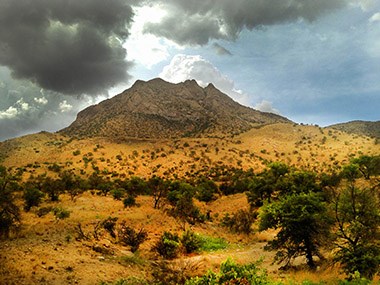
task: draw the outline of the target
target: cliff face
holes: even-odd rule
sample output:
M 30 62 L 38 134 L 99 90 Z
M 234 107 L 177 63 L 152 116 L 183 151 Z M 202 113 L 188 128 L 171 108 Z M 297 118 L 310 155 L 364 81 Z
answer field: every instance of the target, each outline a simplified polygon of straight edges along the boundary
M 274 114 L 260 112 L 239 104 L 218 90 L 211 84 L 205 88 L 200 87 L 194 79 L 177 84 L 168 83 L 161 79 L 154 79 L 147 82 L 137 81 L 131 88 L 112 98 L 87 108 L 79 113 L 76 120 L 69 127 L 60 131 L 68 135 L 83 137 L 106 137 L 112 139 L 121 140 L 132 137 L 139 138 L 151 138 L 155 139 L 174 138 L 189 136 L 193 137 L 211 135 L 232 135 L 246 131 L 255 126 L 283 122 L 291 122 L 287 119 Z

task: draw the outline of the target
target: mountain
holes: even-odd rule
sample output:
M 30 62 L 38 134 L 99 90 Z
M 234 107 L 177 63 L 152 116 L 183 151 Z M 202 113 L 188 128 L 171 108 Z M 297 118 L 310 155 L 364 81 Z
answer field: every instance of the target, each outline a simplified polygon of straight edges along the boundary
M 372 121 L 361 121 L 357 120 L 359 121 L 352 121 L 350 122 L 337 124 L 329 126 L 329 127 L 350 133 L 361 135 L 363 135 L 376 138 L 380 138 L 380 121 L 370 122 Z
M 264 113 L 241 105 L 217 89 L 211 84 L 204 88 L 200 87 L 195 80 L 190 80 L 177 84 L 168 83 L 158 78 L 147 82 L 137 81 L 131 88 L 112 98 L 87 108 L 79 113 L 75 121 L 68 127 L 60 131 L 67 135 L 81 137 L 104 137 L 116 140 L 124 140 L 128 138 L 151 138 L 155 139 L 189 137 L 229 135 L 244 132 L 256 126 L 292 121 L 280 116 L 270 113 Z

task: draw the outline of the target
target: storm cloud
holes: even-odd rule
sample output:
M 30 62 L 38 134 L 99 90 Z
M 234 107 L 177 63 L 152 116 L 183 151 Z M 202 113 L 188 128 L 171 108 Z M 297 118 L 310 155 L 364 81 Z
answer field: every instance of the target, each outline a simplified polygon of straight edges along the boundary
M 212 39 L 222 39 L 233 40 L 237 39 L 241 31 L 245 28 L 249 30 L 259 27 L 295 21 L 302 19 L 309 21 L 313 21 L 325 14 L 347 5 L 349 0 L 237 0 L 233 1 L 227 0 L 207 0 L 203 1 L 193 0 L 162 0 L 160 1 L 150 1 L 168 12 L 159 24 L 146 24 L 145 28 L 145 32 L 168 38 L 180 44 L 201 45 L 207 44 Z
M 7 66 L 12 72 L 13 78 L 29 80 L 46 89 L 66 94 L 98 94 L 121 82 L 126 81 L 129 77 L 128 70 L 131 64 L 125 60 L 126 51 L 122 46 L 123 41 L 128 37 L 128 29 L 133 17 L 133 11 L 127 0 L 25 0 L 21 1 L 7 0 L 0 0 L 0 65 Z

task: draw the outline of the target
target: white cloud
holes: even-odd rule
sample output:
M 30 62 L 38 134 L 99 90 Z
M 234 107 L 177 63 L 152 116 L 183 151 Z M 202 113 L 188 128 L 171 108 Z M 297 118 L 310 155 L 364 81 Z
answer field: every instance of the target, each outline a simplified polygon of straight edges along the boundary
M 371 9 L 375 4 L 375 0 L 351 0 L 351 5 L 358 6 L 364 11 L 367 11 Z
M 39 98 L 35 97 L 34 100 L 35 102 L 42 105 L 46 105 L 48 102 L 48 101 L 45 97 L 41 97 Z
M 178 83 L 190 79 L 195 79 L 199 85 L 204 87 L 211 83 L 215 85 L 219 89 L 240 103 L 245 105 L 249 105 L 249 100 L 248 95 L 241 91 L 236 89 L 233 81 L 223 74 L 210 62 L 198 55 L 190 55 L 178 54 L 174 56 L 169 65 L 165 66 L 159 76 L 165 80 L 174 83 Z
M 273 108 L 272 104 L 273 103 L 266 100 L 262 100 L 261 102 L 256 104 L 254 107 L 256 109 L 263 112 L 267 112 L 276 114 L 280 114 L 278 110 L 274 108 Z
M 73 108 L 73 106 L 68 103 L 67 100 L 65 100 L 59 103 L 59 110 L 63 113 L 71 111 Z
M 18 105 L 19 105 L 22 111 L 28 111 L 29 109 L 29 105 L 26 101 L 25 103 L 24 101 L 22 98 L 15 103 Z
M 171 45 L 169 41 L 165 40 L 164 41 L 157 37 L 151 34 L 144 33 L 144 24 L 148 21 L 154 23 L 159 22 L 166 13 L 165 11 L 161 9 L 159 5 L 140 7 L 134 9 L 135 14 L 133 24 L 130 31 L 131 34 L 123 46 L 127 49 L 127 59 L 131 61 L 136 61 L 149 69 L 154 65 L 165 60 L 169 57 L 168 47 Z
M 6 110 L 4 111 L 0 111 L 0 119 L 10 119 L 14 118 L 18 115 L 19 111 L 15 107 L 11 106 Z
M 379 22 L 380 20 L 380 12 L 376 13 L 369 19 L 369 22 L 373 23 L 374 22 Z

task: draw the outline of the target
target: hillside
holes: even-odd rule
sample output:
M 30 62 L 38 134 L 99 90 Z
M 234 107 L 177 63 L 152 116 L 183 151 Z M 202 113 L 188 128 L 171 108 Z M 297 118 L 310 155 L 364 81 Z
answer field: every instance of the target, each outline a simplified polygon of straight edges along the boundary
M 375 155 L 380 154 L 380 145 L 373 139 L 346 133 L 337 130 L 291 124 L 272 124 L 250 130 L 232 138 L 184 138 L 172 140 L 131 139 L 122 143 L 115 143 L 103 138 L 76 139 L 61 134 L 39 133 L 0 143 L 0 153 L 3 157 L 2 164 L 8 168 L 22 171 L 24 181 L 32 177 L 48 177 L 57 178 L 66 170 L 86 178 L 96 172 L 110 181 L 129 179 L 136 176 L 148 179 L 155 175 L 171 179 L 183 178 L 193 180 L 204 175 L 214 179 L 226 172 L 228 177 L 230 168 L 247 170 L 251 168 L 258 174 L 269 161 L 281 161 L 294 166 L 319 172 L 339 170 L 342 164 L 360 153 Z M 111 194 L 105 196 L 95 189 L 78 194 L 73 200 L 68 193 L 60 195 L 59 202 L 52 202 L 45 198 L 42 204 L 28 212 L 22 211 L 22 226 L 17 238 L 0 243 L 0 283 L 9 284 L 98 284 L 102 281 L 111 283 L 129 277 L 150 278 L 156 259 L 151 249 L 164 231 L 182 233 L 181 223 L 168 214 L 169 205 L 159 210 L 153 208 L 153 196 L 137 196 L 137 207 L 124 207 L 122 201 L 114 200 Z M 341 277 L 339 268 L 328 266 L 316 271 L 285 272 L 278 270 L 279 265 L 272 265 L 274 253 L 262 250 L 268 240 L 273 239 L 275 231 L 255 232 L 248 235 L 232 233 L 220 225 L 225 215 L 250 208 L 244 193 L 227 196 L 218 196 L 217 200 L 208 203 L 196 201 L 197 205 L 204 214 L 211 210 L 212 221 L 189 226 L 194 231 L 204 236 L 220 238 L 228 242 L 228 247 L 222 250 L 182 256 L 175 268 L 188 275 L 217 269 L 220 263 L 230 257 L 243 263 L 252 262 L 264 257 L 263 266 L 274 279 L 289 280 L 289 284 L 300 284 L 291 280 L 312 280 L 329 282 Z M 104 231 L 99 231 L 99 238 L 94 238 L 97 226 L 109 216 L 125 220 L 134 228 L 147 230 L 149 239 L 143 243 L 138 254 L 131 254 L 128 246 L 122 245 Z M 52 212 L 40 217 L 38 211 L 56 207 L 68 210 L 71 215 L 65 219 L 57 219 Z M 78 239 L 78 223 L 81 223 L 84 234 L 91 236 L 88 240 Z M 23 206 L 22 193 L 18 193 L 19 205 Z M 301 257 L 295 264 L 304 264 Z M 133 282 L 125 284 L 146 284 Z
M 345 123 L 336 124 L 329 126 L 332 128 L 350 133 L 372 137 L 376 138 L 380 138 L 380 121 L 371 122 L 369 121 L 363 121 L 357 120 L 359 121 L 353 121 Z
M 256 171 L 260 171 L 268 161 L 282 161 L 290 165 L 304 168 L 313 169 L 319 172 L 335 169 L 339 164 L 348 162 L 351 157 L 359 153 L 363 153 L 375 155 L 380 153 L 380 144 L 376 144 L 375 140 L 368 137 L 361 137 L 332 129 L 324 129 L 313 126 L 304 126 L 293 124 L 272 124 L 259 128 L 255 128 L 234 137 L 216 138 L 147 139 L 130 139 L 120 143 L 110 141 L 104 138 L 96 138 L 78 139 L 63 135 L 62 133 L 54 134 L 44 132 L 15 139 L 0 143 L 0 153 L 1 163 L 8 167 L 21 167 L 27 170 L 26 174 L 37 174 L 46 172 L 55 175 L 48 167 L 56 164 L 66 169 L 82 175 L 89 175 L 96 169 L 102 172 L 116 175 L 127 176 L 136 175 L 144 177 L 149 177 L 154 174 L 160 175 L 167 174 L 180 176 L 208 171 L 214 167 L 225 165 L 245 169 L 252 168 Z
M 335 284 L 344 277 L 339 266 L 331 266 L 332 251 L 328 247 L 322 250 L 328 261 L 321 260 L 316 271 L 305 270 L 305 258 L 300 256 L 292 260 L 295 271 L 279 271 L 280 264 L 272 264 L 275 252 L 263 250 L 279 231 L 270 229 L 258 233 L 259 221 L 251 215 L 257 214 L 244 193 L 268 166 L 272 162 L 284 162 L 293 171 L 283 179 L 303 176 L 302 170 L 310 171 L 317 177 L 339 172 L 353 158 L 362 155 L 380 155 L 380 146 L 377 139 L 331 128 L 295 124 L 280 116 L 256 111 L 238 104 L 212 86 L 201 88 L 193 81 L 177 84 L 171 84 L 158 79 L 147 82 L 137 82 L 132 88 L 117 96 L 82 111 L 72 125 L 57 133 L 43 132 L 0 142 L 0 164 L 6 167 L 1 169 L 17 175 L 17 188 L 13 183 L 15 205 L 20 208 L 21 223 L 9 238 L 0 242 L 0 284 L 171 284 L 167 282 L 155 283 L 138 282 L 138 278 L 151 281 L 161 269 L 161 277 L 170 274 L 191 276 L 203 274 L 209 270 L 217 270 L 222 262 L 230 257 L 243 264 L 263 259 L 262 266 L 271 278 L 284 284 L 304 284 L 305 280 Z M 178 259 L 162 262 L 156 246 L 165 230 L 183 236 L 186 228 L 219 249 L 203 249 L 187 254 L 182 245 L 178 251 Z M 137 231 L 146 231 L 147 238 L 136 253 L 131 253 L 132 247 L 124 240 L 127 231 L 123 224 Z M 238 232 L 227 222 L 229 217 L 237 217 L 239 213 L 250 213 L 249 232 Z M 26 208 L 28 192 L 43 195 L 39 203 Z M 104 223 L 110 219 L 117 219 L 113 232 Z M 163 188 L 161 205 L 156 208 L 156 200 Z M 187 212 L 181 216 L 176 212 L 182 204 Z M 191 195 L 189 200 L 173 203 L 173 198 L 183 199 Z M 50 197 L 54 191 L 58 194 L 56 202 Z M 127 204 L 131 197 L 136 204 Z M 365 185 L 372 181 L 359 181 Z M 127 283 L 121 280 L 131 278 Z
M 247 131 L 255 126 L 284 122 L 291 122 L 287 119 L 274 114 L 260 112 L 241 105 L 237 103 L 210 84 L 205 88 L 200 87 L 194 79 L 176 85 L 157 78 L 146 82 L 138 81 L 129 89 L 120 94 L 97 105 L 89 107 L 79 113 L 76 120 L 67 128 L 63 129 L 61 133 L 71 136 L 84 137 L 104 137 L 119 141 L 132 137 L 137 138 L 169 138 L 232 135 Z

